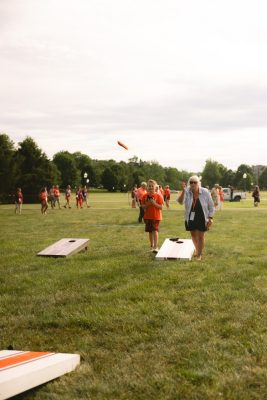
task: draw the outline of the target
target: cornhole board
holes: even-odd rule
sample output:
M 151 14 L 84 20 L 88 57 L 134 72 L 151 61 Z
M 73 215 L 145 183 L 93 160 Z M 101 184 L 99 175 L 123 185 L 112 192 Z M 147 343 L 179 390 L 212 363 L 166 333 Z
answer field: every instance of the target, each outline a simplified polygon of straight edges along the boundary
M 76 354 L 40 352 L 9 350 L 2 350 L 0 353 L 0 400 L 4 400 L 40 385 L 72 371 L 80 364 L 80 356 Z
M 50 246 L 46 248 L 38 253 L 37 254 L 38 256 L 57 257 L 67 257 L 79 252 L 84 249 L 87 250 L 90 239 L 72 238 L 63 238 Z
M 175 238 L 177 240 L 170 240 L 170 238 L 167 238 L 163 243 L 159 251 L 156 256 L 156 260 L 165 260 L 184 259 L 191 260 L 194 253 L 195 249 L 194 245 L 191 239 L 187 239 Z

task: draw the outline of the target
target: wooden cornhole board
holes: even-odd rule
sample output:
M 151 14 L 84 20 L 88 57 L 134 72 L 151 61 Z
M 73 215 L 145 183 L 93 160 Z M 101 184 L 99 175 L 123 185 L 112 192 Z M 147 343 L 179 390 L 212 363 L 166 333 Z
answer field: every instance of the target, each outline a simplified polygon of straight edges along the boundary
M 191 260 L 194 253 L 195 249 L 194 245 L 191 239 L 187 239 L 175 238 L 178 240 L 170 240 L 168 237 L 164 242 L 160 249 L 155 258 L 158 260 L 163 260 L 184 259 Z
M 67 257 L 79 252 L 84 249 L 87 250 L 87 249 L 90 239 L 70 238 L 63 238 L 45 249 L 38 253 L 37 254 L 38 256 L 57 257 Z
M 74 370 L 80 364 L 80 356 L 76 354 L 41 352 L 22 351 L 12 350 L 2 350 L 0 353 L 0 400 L 4 400 L 42 384 Z

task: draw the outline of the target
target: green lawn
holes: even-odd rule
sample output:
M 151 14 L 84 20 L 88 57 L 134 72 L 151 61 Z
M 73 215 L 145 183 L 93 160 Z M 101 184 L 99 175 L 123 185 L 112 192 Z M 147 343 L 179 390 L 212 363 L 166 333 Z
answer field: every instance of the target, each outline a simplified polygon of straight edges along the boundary
M 91 208 L 78 210 L 74 207 L 70 210 L 48 210 L 48 215 L 41 215 L 39 205 L 24 205 L 22 215 L 14 215 L 14 205 L 0 205 L 1 246 L 0 251 L 1 287 L 0 306 L 1 350 L 12 344 L 13 349 L 75 353 L 81 354 L 81 364 L 74 372 L 19 396 L 19 399 L 71 400 L 82 399 L 145 400 L 156 399 L 169 400 L 266 399 L 267 393 L 267 193 L 258 208 L 253 208 L 253 200 L 248 193 L 247 200 L 237 203 L 224 203 L 223 210 L 216 213 L 212 230 L 206 234 L 206 251 L 203 261 L 156 261 L 149 251 L 149 241 L 143 225 L 137 222 L 138 210 L 130 208 L 128 194 L 103 194 L 91 193 L 90 198 Z M 38 257 L 36 253 L 63 237 L 90 238 L 89 250 L 65 259 Z M 175 197 L 173 193 L 170 210 L 164 210 L 159 236 L 161 244 L 166 237 L 177 236 L 189 239 L 189 234 L 184 230 L 183 207 L 175 203 Z

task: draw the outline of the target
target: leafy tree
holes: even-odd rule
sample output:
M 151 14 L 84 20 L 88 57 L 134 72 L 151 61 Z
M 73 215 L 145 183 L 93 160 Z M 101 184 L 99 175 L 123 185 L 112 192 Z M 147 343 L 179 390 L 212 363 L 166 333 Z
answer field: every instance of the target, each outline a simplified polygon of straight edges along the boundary
M 81 178 L 79 169 L 77 167 L 76 163 L 75 158 L 72 154 L 67 151 L 62 151 L 57 153 L 56 153 L 53 158 L 53 162 L 57 167 L 61 174 L 61 185 L 64 189 L 68 184 L 72 187 L 79 186 L 81 183 Z
M 261 188 L 261 189 L 265 189 L 266 191 L 267 187 L 267 168 L 265 168 L 263 172 L 261 174 L 259 178 L 259 184 Z
M 42 186 L 51 186 L 53 179 L 60 179 L 60 174 L 56 167 L 47 157 L 37 145 L 33 139 L 28 136 L 25 140 L 19 143 L 19 147 L 15 157 L 19 172 L 16 185 L 22 187 L 25 201 L 32 202 L 37 200 L 39 191 Z
M 17 173 L 17 165 L 15 162 L 15 154 L 16 152 L 14 144 L 9 138 L 7 134 L 0 134 L 0 194 L 3 199 L 9 194 L 13 193 L 15 190 L 16 181 Z
M 140 165 L 142 165 L 142 169 L 143 173 L 146 177 L 146 179 L 144 180 L 152 179 L 156 180 L 158 184 L 164 185 L 165 183 L 165 171 L 164 169 L 158 162 L 154 161 L 146 162 L 142 162 L 140 159 Z
M 72 154 L 72 155 L 76 163 L 76 165 L 79 170 L 83 170 L 84 166 L 87 165 L 91 164 L 92 160 L 91 159 L 88 155 L 84 154 L 83 154 L 80 152 L 76 152 Z
M 222 166 L 217 161 L 213 161 L 210 159 L 205 161 L 207 162 L 206 163 L 204 169 L 202 173 L 202 185 L 205 186 L 209 186 L 209 188 L 213 187 L 215 183 L 220 183 L 222 175 Z
M 115 174 L 111 167 L 106 167 L 104 171 L 103 172 L 101 182 L 102 180 L 103 187 L 109 191 L 113 191 L 117 188 L 118 184 L 116 173 Z
M 234 187 L 236 187 L 238 189 L 245 190 L 251 187 L 251 183 L 253 180 L 254 175 L 251 167 L 245 164 L 241 164 L 238 168 L 235 174 L 234 183 Z M 246 178 L 243 177 L 246 176 Z
M 183 174 L 182 174 L 175 168 L 171 168 L 165 168 L 165 180 L 164 185 L 168 184 L 169 185 L 171 189 L 180 189 L 180 181 L 183 180 Z
M 88 183 L 91 187 L 95 187 L 99 186 L 99 181 L 97 175 L 96 168 L 94 167 L 94 163 L 92 159 L 88 156 L 79 152 L 74 152 L 73 155 L 77 168 L 80 172 L 80 182 L 82 185 L 86 184 L 86 179 L 89 179 L 89 183 Z M 83 178 L 85 173 L 87 173 L 87 178 Z
M 107 166 L 103 172 L 102 177 L 102 183 L 104 188 L 110 191 L 114 191 L 118 190 L 122 191 L 125 190 L 124 186 L 127 179 L 127 178 L 124 173 L 125 171 L 123 165 L 114 163 Z
M 220 182 L 220 185 L 223 187 L 234 186 L 235 172 L 230 169 L 229 170 L 225 170 L 227 171 L 222 175 Z
M 47 160 L 46 156 L 31 137 L 27 137 L 25 140 L 19 143 L 19 148 L 17 153 L 18 157 L 18 162 L 19 162 L 22 173 L 30 173 L 36 169 L 37 168 L 42 166 L 43 162 Z

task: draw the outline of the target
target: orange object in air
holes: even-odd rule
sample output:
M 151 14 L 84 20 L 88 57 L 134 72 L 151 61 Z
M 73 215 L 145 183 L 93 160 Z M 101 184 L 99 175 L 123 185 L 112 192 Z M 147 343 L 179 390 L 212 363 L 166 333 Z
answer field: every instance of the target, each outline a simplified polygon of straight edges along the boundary
M 120 141 L 116 142 L 122 147 L 126 149 L 127 151 L 128 149 L 128 147 Z

